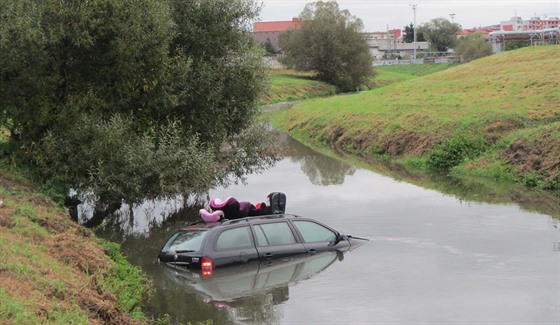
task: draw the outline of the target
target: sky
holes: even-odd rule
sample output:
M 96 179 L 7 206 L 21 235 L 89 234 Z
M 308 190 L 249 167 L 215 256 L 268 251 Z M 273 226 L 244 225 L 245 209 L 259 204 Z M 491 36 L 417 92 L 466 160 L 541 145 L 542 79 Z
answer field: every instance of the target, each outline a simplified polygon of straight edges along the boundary
M 482 27 L 492 25 L 497 25 L 501 21 L 505 21 L 516 15 L 525 19 L 535 16 L 542 17 L 560 17 L 560 0 L 338 0 L 339 8 L 348 9 L 352 15 L 356 16 L 364 22 L 364 32 L 383 31 L 390 29 L 402 29 L 414 21 L 414 11 L 411 5 L 416 4 L 416 21 L 417 25 L 427 22 L 434 18 L 442 17 L 459 24 L 464 28 Z M 315 2 L 311 0 L 256 0 L 262 4 L 261 21 L 281 21 L 290 20 L 300 14 L 306 3 Z

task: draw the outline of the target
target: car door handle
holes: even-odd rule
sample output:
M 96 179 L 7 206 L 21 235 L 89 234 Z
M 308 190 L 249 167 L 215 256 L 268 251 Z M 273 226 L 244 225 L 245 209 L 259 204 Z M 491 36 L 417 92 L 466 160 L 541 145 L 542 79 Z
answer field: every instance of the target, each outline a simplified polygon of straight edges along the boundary
M 313 255 L 317 253 L 318 252 L 314 249 L 310 249 L 309 252 L 309 254 Z
M 272 253 L 267 253 L 264 255 L 266 259 L 272 259 L 273 255 Z

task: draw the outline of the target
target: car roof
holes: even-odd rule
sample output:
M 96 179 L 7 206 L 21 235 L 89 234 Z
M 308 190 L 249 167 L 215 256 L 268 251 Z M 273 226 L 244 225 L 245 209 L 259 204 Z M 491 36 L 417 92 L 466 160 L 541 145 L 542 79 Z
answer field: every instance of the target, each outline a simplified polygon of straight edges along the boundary
M 209 229 L 228 225 L 244 223 L 252 223 L 259 222 L 265 220 L 290 219 L 297 218 L 302 218 L 298 216 L 291 214 L 272 214 L 270 215 L 254 216 L 241 218 L 237 219 L 230 219 L 232 220 L 227 219 L 219 222 L 211 223 L 206 223 L 202 221 L 191 224 L 183 228 L 184 229 L 194 228 L 203 229 Z

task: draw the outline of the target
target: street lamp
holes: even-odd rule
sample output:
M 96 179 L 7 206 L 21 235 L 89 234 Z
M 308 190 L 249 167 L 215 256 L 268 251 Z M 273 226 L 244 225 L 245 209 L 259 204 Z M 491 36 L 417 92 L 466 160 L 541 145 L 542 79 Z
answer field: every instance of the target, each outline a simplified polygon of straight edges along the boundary
M 410 6 L 412 7 L 413 11 L 414 22 L 413 29 L 414 50 L 414 53 L 413 58 L 415 62 L 416 60 L 416 53 L 417 47 L 416 43 L 417 41 L 416 22 L 416 10 L 417 4 L 411 4 Z

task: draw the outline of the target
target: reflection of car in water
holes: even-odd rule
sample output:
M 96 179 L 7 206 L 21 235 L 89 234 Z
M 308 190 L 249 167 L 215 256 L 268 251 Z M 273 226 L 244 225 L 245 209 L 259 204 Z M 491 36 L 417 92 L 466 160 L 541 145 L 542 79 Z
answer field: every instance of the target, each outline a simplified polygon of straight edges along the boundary
M 213 275 L 208 275 L 203 272 L 188 270 L 177 266 L 164 267 L 166 273 L 182 284 L 190 287 L 203 296 L 205 302 L 223 302 L 229 305 L 246 298 L 263 294 L 271 294 L 275 305 L 288 299 L 288 287 L 300 281 L 311 277 L 327 268 L 338 260 L 343 260 L 343 252 L 335 250 L 318 253 L 314 255 L 300 255 L 278 259 L 271 261 L 260 261 L 213 270 Z
M 360 240 L 348 235 L 344 235 L 324 224 L 312 219 L 289 215 L 281 214 L 256 217 L 250 217 L 208 224 L 202 223 L 189 226 L 173 234 L 165 244 L 158 255 L 158 262 L 191 269 L 200 269 L 202 273 L 211 274 L 216 267 L 241 264 L 257 261 L 268 261 L 298 255 L 313 255 L 326 251 L 346 251 L 352 247 L 360 244 Z

